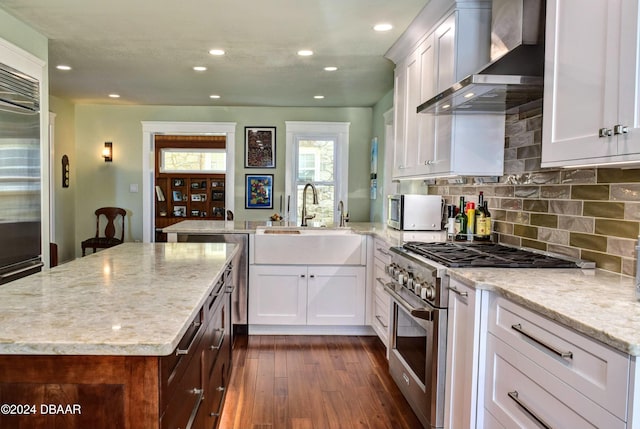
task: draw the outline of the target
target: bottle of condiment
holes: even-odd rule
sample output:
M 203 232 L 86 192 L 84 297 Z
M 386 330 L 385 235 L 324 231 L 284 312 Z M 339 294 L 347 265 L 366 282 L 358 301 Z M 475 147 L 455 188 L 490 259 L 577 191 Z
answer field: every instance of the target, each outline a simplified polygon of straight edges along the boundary
M 475 203 L 469 201 L 466 205 L 466 213 L 468 221 L 467 226 L 467 232 L 466 230 L 468 240 L 472 240 L 474 235 L 475 219 Z
M 476 225 L 475 230 L 475 239 L 482 241 L 488 240 L 489 236 L 488 232 L 486 228 L 486 214 L 484 204 L 484 199 L 483 192 L 480 190 L 479 195 L 478 206 L 476 211 L 475 222 Z
M 491 238 L 492 227 L 491 226 L 491 215 L 488 208 L 488 201 L 484 201 L 484 205 L 485 219 L 486 229 L 487 239 L 490 240 Z
M 458 213 L 455 218 L 454 228 L 455 236 L 455 240 L 464 241 L 468 240 L 466 235 L 467 231 L 468 219 L 465 213 L 465 199 L 462 195 L 460 198 L 460 208 Z

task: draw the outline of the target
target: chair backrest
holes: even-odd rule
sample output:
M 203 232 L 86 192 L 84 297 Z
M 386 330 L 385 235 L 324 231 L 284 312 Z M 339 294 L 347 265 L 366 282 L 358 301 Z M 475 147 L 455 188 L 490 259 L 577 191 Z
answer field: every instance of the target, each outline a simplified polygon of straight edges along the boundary
M 115 234 L 116 230 L 115 225 L 115 221 L 119 215 L 122 217 L 122 225 L 120 237 L 120 241 L 124 241 L 125 219 L 126 214 L 126 210 L 116 207 L 103 207 L 95 210 L 96 220 L 96 233 L 95 237 L 100 237 L 100 216 L 102 215 L 106 217 L 107 223 L 105 227 L 104 236 L 108 238 L 113 238 Z

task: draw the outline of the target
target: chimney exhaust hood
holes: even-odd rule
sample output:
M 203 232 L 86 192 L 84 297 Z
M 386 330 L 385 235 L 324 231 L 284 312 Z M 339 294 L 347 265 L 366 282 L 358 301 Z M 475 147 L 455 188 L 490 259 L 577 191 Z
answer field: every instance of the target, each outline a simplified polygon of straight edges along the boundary
M 417 107 L 417 113 L 441 115 L 457 113 L 500 114 L 511 112 L 528 110 L 542 105 L 544 62 L 544 38 L 545 0 L 492 0 L 491 46 L 491 62 L 475 74 L 469 76 Z

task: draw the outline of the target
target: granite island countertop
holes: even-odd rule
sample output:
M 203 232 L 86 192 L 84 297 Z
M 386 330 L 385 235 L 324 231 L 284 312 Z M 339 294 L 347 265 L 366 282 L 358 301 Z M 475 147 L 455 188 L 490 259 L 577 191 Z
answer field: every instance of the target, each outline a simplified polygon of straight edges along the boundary
M 27 355 L 108 355 L 161 356 L 171 354 L 191 322 L 236 251 L 236 245 L 215 243 L 125 243 L 25 278 L 0 286 L 0 354 Z
M 531 310 L 539 313 L 620 351 L 635 356 L 640 356 L 640 303 L 635 296 L 635 282 L 633 278 L 597 269 L 586 270 L 571 269 L 448 268 L 448 272 L 452 277 L 473 288 L 492 291 Z

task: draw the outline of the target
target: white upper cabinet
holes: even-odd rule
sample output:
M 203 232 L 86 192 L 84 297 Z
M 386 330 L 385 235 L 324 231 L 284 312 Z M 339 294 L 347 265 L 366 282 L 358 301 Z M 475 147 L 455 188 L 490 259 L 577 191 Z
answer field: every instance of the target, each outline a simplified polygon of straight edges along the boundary
M 628 162 L 640 162 L 639 59 L 638 0 L 591 0 L 587 8 L 582 0 L 548 0 L 547 4 L 542 163 L 543 167 L 582 165 L 611 165 Z
M 430 114 L 417 114 L 417 107 L 454 83 L 477 71 L 489 61 L 490 3 L 485 1 L 450 3 L 448 8 L 442 11 L 441 18 L 427 25 L 443 2 L 434 1 L 427 6 L 405 34 L 420 34 L 420 29 L 427 27 L 418 41 L 399 40 L 391 51 L 389 57 L 396 63 L 394 100 L 395 122 L 394 161 L 392 174 L 394 178 L 434 177 L 446 175 L 501 175 L 503 171 L 504 129 L 504 118 L 499 115 L 456 115 L 434 116 Z M 414 47 L 403 52 L 398 46 L 404 44 Z M 424 13 L 430 5 L 434 8 L 431 14 Z

